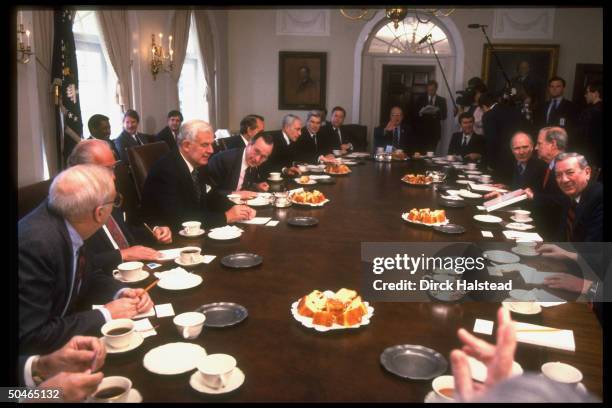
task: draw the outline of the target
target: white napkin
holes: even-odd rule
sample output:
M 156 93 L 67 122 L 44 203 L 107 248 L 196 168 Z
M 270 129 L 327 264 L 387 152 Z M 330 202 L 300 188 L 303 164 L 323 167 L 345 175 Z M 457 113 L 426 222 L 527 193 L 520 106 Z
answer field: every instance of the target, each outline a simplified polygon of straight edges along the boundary
M 510 230 L 503 231 L 504 236 L 508 239 L 514 240 L 518 239 L 522 241 L 529 241 L 533 242 L 535 241 L 539 242 L 543 242 L 543 238 L 537 233 L 530 233 L 518 231 Z
M 515 322 L 517 341 L 525 343 L 548 347 L 570 351 L 575 351 L 575 343 L 572 329 L 570 330 L 558 329 L 521 322 Z M 524 331 L 526 330 L 544 330 L 542 331 Z
M 155 272 L 154 275 L 159 279 L 168 279 L 185 276 L 191 274 L 181 267 L 177 267 L 163 272 Z
M 473 330 L 474 333 L 479 333 L 489 335 L 491 335 L 493 331 L 494 322 L 492 321 L 480 319 L 476 319 Z
M 143 338 L 145 338 L 156 335 L 157 333 L 155 329 L 153 327 L 149 319 L 148 318 L 146 319 L 140 320 L 136 322 L 134 322 L 134 329 L 141 334 Z
M 217 257 L 214 255 L 204 255 L 203 263 L 208 264 Z
M 249 220 L 237 221 L 240 223 L 256 225 L 263 225 L 267 223 L 271 220 L 271 217 L 254 217 L 253 219 Z
M 277 226 L 279 223 L 279 221 L 277 220 L 273 220 L 269 222 L 266 225 L 266 226 L 273 227 Z
M 172 316 L 176 315 L 175 314 L 172 304 L 168 303 L 169 304 L 165 304 L 155 305 L 155 307 L 156 313 L 158 318 Z

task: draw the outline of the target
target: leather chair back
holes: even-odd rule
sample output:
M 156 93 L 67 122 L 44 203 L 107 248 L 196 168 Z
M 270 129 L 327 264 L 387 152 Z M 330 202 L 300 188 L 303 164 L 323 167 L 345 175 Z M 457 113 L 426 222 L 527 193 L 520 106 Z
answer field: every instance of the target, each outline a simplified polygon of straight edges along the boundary
M 165 142 L 161 141 L 160 142 L 150 143 L 139 146 L 134 146 L 127 149 L 129 163 L 139 200 L 142 198 L 142 191 L 149 169 L 164 155 L 170 151 L 168 146 Z
M 49 189 L 53 179 L 48 179 L 37 183 L 19 188 L 18 193 L 18 219 L 22 218 L 38 206 L 42 202 L 45 200 L 48 195 Z
M 366 151 L 368 146 L 367 137 L 367 126 L 358 124 L 350 124 L 342 126 L 347 133 L 349 137 L 353 144 L 354 150 L 359 151 Z
M 141 225 L 142 220 L 140 214 L 140 201 L 137 189 L 134 181 L 130 173 L 130 169 L 127 163 L 120 162 L 115 168 L 115 182 L 118 192 L 122 194 L 123 198 L 123 203 L 122 208 L 126 215 L 126 223 L 134 225 Z

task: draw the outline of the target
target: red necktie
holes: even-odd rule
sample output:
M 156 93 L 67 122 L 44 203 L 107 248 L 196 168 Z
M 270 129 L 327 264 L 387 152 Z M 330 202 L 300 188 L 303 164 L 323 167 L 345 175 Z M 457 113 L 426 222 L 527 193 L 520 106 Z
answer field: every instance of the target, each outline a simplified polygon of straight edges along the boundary
M 573 230 L 575 218 L 576 202 L 572 199 L 572 203 L 568 211 L 567 215 L 565 233 L 566 237 L 566 241 L 571 241 Z
M 106 226 L 110 234 L 120 249 L 125 249 L 130 246 L 128 242 L 116 221 L 114 219 L 112 215 L 108 219 Z
M 549 179 L 550 171 L 551 173 L 550 167 L 547 167 L 544 178 L 542 187 L 545 188 L 548 180 Z

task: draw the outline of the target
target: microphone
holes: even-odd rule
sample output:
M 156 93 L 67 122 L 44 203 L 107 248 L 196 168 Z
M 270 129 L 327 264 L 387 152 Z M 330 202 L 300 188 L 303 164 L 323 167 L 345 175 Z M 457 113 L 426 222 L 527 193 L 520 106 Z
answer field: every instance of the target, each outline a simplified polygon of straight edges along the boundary
M 427 39 L 431 37 L 431 34 L 429 34 L 425 36 L 418 42 L 419 45 L 427 41 Z
M 473 24 L 469 24 L 467 27 L 471 29 L 475 29 L 483 27 L 489 27 L 486 25 L 482 25 L 474 23 Z

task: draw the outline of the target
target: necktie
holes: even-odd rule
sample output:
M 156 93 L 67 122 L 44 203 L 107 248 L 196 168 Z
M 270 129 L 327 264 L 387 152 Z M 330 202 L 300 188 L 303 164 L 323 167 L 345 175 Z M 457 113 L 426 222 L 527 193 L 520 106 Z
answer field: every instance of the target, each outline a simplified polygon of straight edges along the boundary
M 554 112 L 557 110 L 559 102 L 557 99 L 553 99 L 555 100 L 551 101 L 551 105 L 549 111 L 547 120 L 547 124 L 550 124 L 550 119 Z
M 194 169 L 191 174 L 191 176 L 193 183 L 194 192 L 196 199 L 198 203 L 199 204 L 201 200 L 202 191 L 202 187 L 200 183 L 198 169 Z
M 106 226 L 109 232 L 113 239 L 117 244 L 120 249 L 125 249 L 129 247 L 129 244 L 125 236 L 117 223 L 114 219 L 112 215 L 108 219 Z
M 466 135 L 464 134 L 462 145 L 462 147 L 466 147 L 468 143 L 468 135 Z
M 547 167 L 543 181 L 542 189 L 543 188 L 545 188 L 551 172 L 550 167 Z
M 395 142 L 394 144 L 396 148 L 399 148 L 400 144 L 400 131 L 399 127 L 396 127 L 394 131 L 394 136 Z
M 575 218 L 576 205 L 577 205 L 576 201 L 572 199 L 572 202 L 570 207 L 568 210 L 566 221 L 565 232 L 566 241 L 570 242 L 572 238 L 573 231 Z
M 429 104 L 432 105 L 433 105 L 433 96 L 430 96 L 429 99 Z
M 78 254 L 77 263 L 75 273 L 72 301 L 74 302 L 74 300 L 79 291 L 84 278 L 86 263 L 86 258 L 84 245 L 79 249 Z
M 317 139 L 316 134 L 312 134 L 311 136 L 315 144 L 316 147 L 317 145 Z
M 334 128 L 334 132 L 339 142 L 340 147 L 342 144 L 342 139 L 338 128 Z
M 138 145 L 143 145 L 143 143 L 141 139 L 140 138 L 136 132 L 134 135 L 135 141 L 136 141 Z

